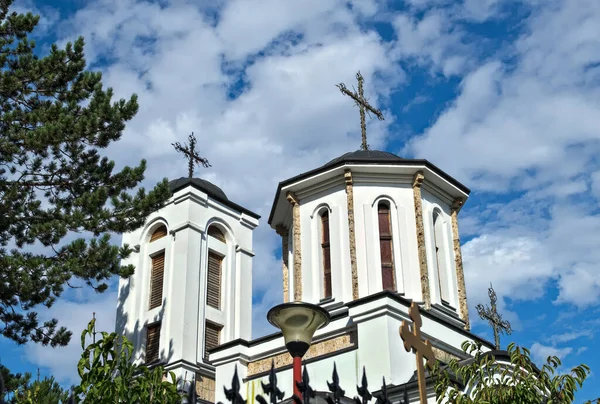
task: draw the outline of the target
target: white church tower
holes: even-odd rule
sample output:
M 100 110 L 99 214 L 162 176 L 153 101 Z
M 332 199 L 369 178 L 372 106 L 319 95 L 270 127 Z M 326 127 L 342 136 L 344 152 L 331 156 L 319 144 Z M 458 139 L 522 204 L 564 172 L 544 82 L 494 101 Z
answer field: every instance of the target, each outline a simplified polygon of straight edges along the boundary
M 315 333 L 312 345 L 302 360 L 309 372 L 312 388 L 325 394 L 335 361 L 342 388 L 351 389 L 360 384 L 363 366 L 374 391 L 384 376 L 389 386 L 388 391 L 396 403 L 405 387 L 409 393 L 410 402 L 417 402 L 416 369 L 415 355 L 405 350 L 398 332 L 403 319 L 410 321 L 408 312 L 412 301 L 421 307 L 423 337 L 430 341 L 437 359 L 447 363 L 451 358 L 467 359 L 460 346 L 465 341 L 480 341 L 485 349 L 493 349 L 491 344 L 470 333 L 457 216 L 470 190 L 426 160 L 404 159 L 391 153 L 369 150 L 361 150 L 344 154 L 320 167 L 281 182 L 277 189 L 268 223 L 281 236 L 283 277 L 282 298 L 283 302 L 300 301 L 317 304 L 330 312 L 331 322 Z M 229 387 L 235 368 L 242 382 L 241 394 L 252 403 L 256 394 L 262 393 L 261 382 L 265 382 L 271 363 L 275 363 L 280 388 L 290 397 L 292 388 L 292 359 L 286 350 L 282 334 L 274 328 L 274 333 L 251 341 L 239 340 L 223 344 L 212 350 L 209 358 L 216 369 L 216 385 L 215 402 L 226 402 L 222 386 Z M 435 403 L 434 386 L 429 386 L 428 401 Z M 352 398 L 357 392 L 348 389 L 347 395 Z
M 181 178 L 170 182 L 172 197 L 164 207 L 150 216 L 144 228 L 123 235 L 123 243 L 134 247 L 135 252 L 123 264 L 133 264 L 136 268 L 135 274 L 128 279 L 121 279 L 119 283 L 116 330 L 129 337 L 135 346 L 135 361 L 149 365 L 160 363 L 175 373 L 182 383 L 195 383 L 199 399 L 213 402 L 215 386 L 215 370 L 208 360 L 209 349 L 236 339 L 249 340 L 251 336 L 252 276 L 252 231 L 258 224 L 258 215 L 230 201 L 221 189 L 207 181 L 197 178 Z

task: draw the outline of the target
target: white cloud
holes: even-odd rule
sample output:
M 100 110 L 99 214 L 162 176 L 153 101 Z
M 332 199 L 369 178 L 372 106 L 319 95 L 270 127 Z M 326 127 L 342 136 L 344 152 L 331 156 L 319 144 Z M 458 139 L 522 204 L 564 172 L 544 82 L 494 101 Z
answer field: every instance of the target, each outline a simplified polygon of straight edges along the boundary
M 63 299 L 59 300 L 49 310 L 39 311 L 40 320 L 44 321 L 54 318 L 59 318 L 59 324 L 74 332 L 70 342 L 66 347 L 58 347 L 54 348 L 31 343 L 24 346 L 24 356 L 28 361 L 46 369 L 61 383 L 68 385 L 75 383 L 79 380 L 77 372 L 77 364 L 82 352 L 80 334 L 92 318 L 94 312 L 96 317 L 96 331 L 114 332 L 117 302 L 117 293 L 111 291 L 103 294 L 88 296 L 88 300 L 68 301 Z
M 580 338 L 587 337 L 592 337 L 593 333 L 589 330 L 584 330 L 578 331 L 567 332 L 559 334 L 556 334 L 550 337 L 551 342 L 554 344 L 569 342 Z
M 466 272 L 470 300 L 486 301 L 485 292 L 487 284 L 492 280 L 501 299 L 508 296 L 518 299 L 536 299 L 542 296 L 548 280 L 555 280 L 560 291 L 556 303 L 567 303 L 582 307 L 598 304 L 600 297 L 600 273 L 597 269 L 600 229 L 592 191 L 598 196 L 597 161 L 600 120 L 600 77 L 596 65 L 600 47 L 599 26 L 593 22 L 600 18 L 600 4 L 595 1 L 570 2 L 557 0 L 543 6 L 533 2 L 531 17 L 527 19 L 523 35 L 516 41 L 508 62 L 492 58 L 463 77 L 458 97 L 430 128 L 410 142 L 405 151 L 427 158 L 479 192 L 506 196 L 503 202 L 476 209 L 473 217 L 461 215 L 467 225 L 460 228 L 475 237 L 464 246 Z M 526 192 L 515 200 L 514 190 Z
M 552 346 L 548 346 L 535 342 L 531 347 L 531 356 L 534 362 L 539 366 L 541 366 L 546 363 L 547 358 L 550 356 L 556 356 L 562 361 L 574 350 L 571 347 L 559 348 Z

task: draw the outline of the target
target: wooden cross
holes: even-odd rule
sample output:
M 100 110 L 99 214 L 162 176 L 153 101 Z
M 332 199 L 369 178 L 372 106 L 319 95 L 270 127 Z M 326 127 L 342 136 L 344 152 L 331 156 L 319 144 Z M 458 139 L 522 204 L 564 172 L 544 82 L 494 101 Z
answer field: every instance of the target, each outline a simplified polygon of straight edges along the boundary
M 410 330 L 409 323 L 404 319 L 399 331 L 401 337 L 404 342 L 404 346 L 407 352 L 411 350 L 416 353 L 417 374 L 420 400 L 421 404 L 427 404 L 425 373 L 422 360 L 426 359 L 426 364 L 431 370 L 436 359 L 429 340 L 422 341 L 421 330 L 422 322 L 418 306 L 415 302 L 412 302 L 409 311 L 409 315 L 413 322 L 412 331 Z
M 201 157 L 197 154 L 195 149 L 196 143 L 196 139 L 192 131 L 192 134 L 188 138 L 190 145 L 184 144 L 183 146 L 178 142 L 171 144 L 177 152 L 181 152 L 188 161 L 189 174 L 189 178 L 193 178 L 194 165 L 196 164 L 201 165 L 206 168 L 211 166 L 207 159 Z
M 498 313 L 496 305 L 497 297 L 491 284 L 488 290 L 488 294 L 491 302 L 491 308 L 485 307 L 481 304 L 476 305 L 476 309 L 479 315 L 482 320 L 487 320 L 494 332 L 495 347 L 498 351 L 500 348 L 500 333 L 505 333 L 509 335 L 513 332 L 509 322 L 505 320 L 503 320 L 501 314 Z
M 374 113 L 378 118 L 380 120 L 384 120 L 384 117 L 380 110 L 373 107 L 369 104 L 367 99 L 364 98 L 363 85 L 364 80 L 359 71 L 356 75 L 358 82 L 358 92 L 352 92 L 346 88 L 346 86 L 342 83 L 336 85 L 342 93 L 352 98 L 359 108 L 361 121 L 362 140 L 362 144 L 361 146 L 362 150 L 368 150 L 369 148 L 366 137 L 366 126 L 365 111 Z

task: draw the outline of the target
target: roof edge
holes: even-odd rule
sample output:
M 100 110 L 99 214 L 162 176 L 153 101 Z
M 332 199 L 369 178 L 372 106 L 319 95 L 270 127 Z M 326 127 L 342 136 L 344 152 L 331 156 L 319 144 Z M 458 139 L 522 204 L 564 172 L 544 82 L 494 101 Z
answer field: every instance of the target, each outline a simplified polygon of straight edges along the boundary
M 327 164 L 300 174 L 283 181 L 279 182 L 267 223 L 271 225 L 274 216 L 276 205 L 280 195 L 282 188 L 296 182 L 324 172 L 348 165 L 391 165 L 398 166 L 402 165 L 415 166 L 422 165 L 436 173 L 442 178 L 469 196 L 471 191 L 470 189 L 430 162 L 425 159 L 404 159 L 396 161 L 387 159 L 375 159 L 367 161 L 359 159 L 355 160 L 348 159 L 331 165 Z
M 213 199 L 223 204 L 224 205 L 240 212 L 248 215 L 258 220 L 262 217 L 254 212 L 238 204 L 233 202 L 227 198 L 222 197 L 196 183 L 192 182 L 189 182 L 181 186 L 175 188 L 171 192 L 173 196 L 175 192 L 184 189 L 188 187 L 192 187 L 204 192 Z

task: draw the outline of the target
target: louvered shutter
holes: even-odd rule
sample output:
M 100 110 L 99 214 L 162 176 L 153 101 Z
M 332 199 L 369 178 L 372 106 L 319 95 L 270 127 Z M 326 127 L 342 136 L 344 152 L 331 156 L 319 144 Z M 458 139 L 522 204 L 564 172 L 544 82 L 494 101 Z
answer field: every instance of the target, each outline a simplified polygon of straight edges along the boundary
M 146 351 L 146 355 L 145 357 L 146 363 L 152 363 L 158 361 L 159 357 L 160 333 L 161 325 L 160 323 L 157 323 L 147 326 Z
M 216 324 L 208 321 L 205 324 L 205 344 L 204 357 L 208 359 L 208 351 L 213 348 L 220 344 L 220 334 L 222 326 Z
M 160 227 L 154 231 L 151 237 L 150 242 L 152 242 L 156 240 L 166 236 L 167 234 L 167 228 L 164 226 L 162 226 Z
M 208 260 L 207 283 L 207 298 L 206 303 L 210 306 L 220 310 L 221 294 L 221 277 L 223 257 L 209 250 Z
M 328 298 L 332 296 L 331 264 L 330 243 L 329 218 L 328 213 L 326 210 L 321 216 L 322 232 L 322 244 L 321 242 L 322 250 L 323 265 L 324 287 L 324 298 Z
M 152 257 L 151 281 L 150 286 L 150 296 L 149 309 L 152 309 L 161 306 L 162 302 L 163 281 L 164 277 L 164 268 L 165 256 L 164 252 L 156 256 Z
M 225 237 L 223 233 L 217 226 L 213 225 L 209 227 L 208 231 L 208 235 L 214 237 L 219 240 L 225 243 L 226 241 Z
M 378 216 L 380 248 L 382 281 L 382 286 L 384 290 L 390 290 L 395 291 L 394 267 L 393 258 L 392 233 L 390 211 L 388 204 L 382 203 L 378 204 Z

